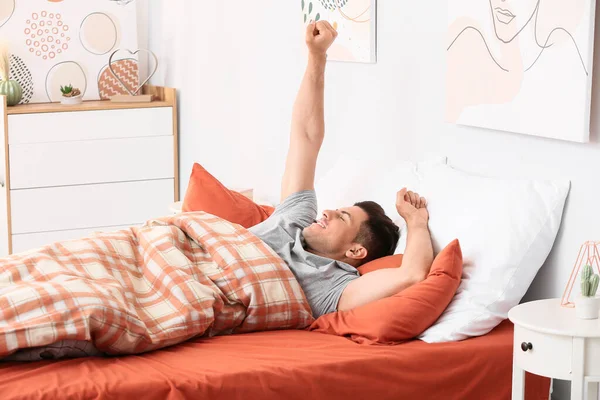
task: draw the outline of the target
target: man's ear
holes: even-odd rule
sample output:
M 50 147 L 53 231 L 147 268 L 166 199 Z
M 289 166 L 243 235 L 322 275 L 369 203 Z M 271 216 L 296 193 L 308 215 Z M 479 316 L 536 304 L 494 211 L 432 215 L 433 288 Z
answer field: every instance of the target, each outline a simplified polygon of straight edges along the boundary
M 367 249 L 365 247 L 358 243 L 353 243 L 352 246 L 345 254 L 347 258 L 355 260 L 362 260 L 366 258 L 368 253 Z

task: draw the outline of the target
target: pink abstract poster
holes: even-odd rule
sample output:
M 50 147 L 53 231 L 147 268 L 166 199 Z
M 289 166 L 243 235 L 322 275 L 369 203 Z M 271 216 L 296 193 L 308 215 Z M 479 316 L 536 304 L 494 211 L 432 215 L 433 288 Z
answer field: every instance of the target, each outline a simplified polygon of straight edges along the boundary
M 447 58 L 447 85 L 446 120 L 453 123 L 577 142 L 588 142 L 589 136 L 594 30 L 595 0 L 448 0 L 449 19 L 446 42 Z
M 130 49 L 134 50 L 138 48 L 136 3 L 132 2 L 120 4 L 116 1 L 106 0 L 0 0 L 0 38 L 7 40 L 11 57 L 10 77 L 19 81 L 24 90 L 23 103 L 39 103 L 60 101 L 61 97 L 60 87 L 71 84 L 82 91 L 85 100 L 96 100 L 105 97 L 105 92 L 114 93 L 124 89 L 114 87 L 112 75 L 104 74 L 111 53 L 117 49 Z M 137 63 L 137 57 L 121 52 L 114 59 L 119 66 L 126 65 L 129 72 L 127 80 L 136 86 L 139 81 Z

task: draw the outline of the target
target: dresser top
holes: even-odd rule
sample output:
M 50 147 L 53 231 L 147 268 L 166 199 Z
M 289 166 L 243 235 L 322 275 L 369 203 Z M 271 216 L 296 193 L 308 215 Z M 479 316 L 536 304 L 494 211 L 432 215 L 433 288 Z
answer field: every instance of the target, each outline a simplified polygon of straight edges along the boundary
M 63 105 L 59 103 L 44 103 L 20 105 L 11 107 L 7 107 L 7 115 L 13 115 L 39 113 L 53 113 L 79 111 L 108 110 L 130 109 L 141 108 L 172 107 L 173 103 L 166 101 L 156 101 L 145 103 L 124 103 L 112 102 L 108 100 L 100 100 L 98 101 L 85 101 L 77 105 Z
M 560 303 L 560 299 L 549 299 L 536 301 L 520 304 L 509 311 L 508 316 L 513 323 L 533 331 L 549 334 L 564 336 L 579 337 L 600 337 L 600 319 L 590 320 L 586 320 L 578 319 L 574 308 L 561 307 Z

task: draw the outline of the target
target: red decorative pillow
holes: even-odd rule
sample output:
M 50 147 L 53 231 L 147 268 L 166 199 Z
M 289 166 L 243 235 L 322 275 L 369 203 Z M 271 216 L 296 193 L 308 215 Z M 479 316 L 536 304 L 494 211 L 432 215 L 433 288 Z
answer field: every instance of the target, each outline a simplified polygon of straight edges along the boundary
M 406 289 L 393 296 L 376 301 L 348 311 L 340 311 L 324 315 L 318 318 L 307 330 L 348 337 L 355 342 L 365 344 L 394 344 L 415 338 L 433 324 L 444 311 L 454 296 L 461 280 L 462 270 L 462 254 L 459 241 L 455 239 L 435 258 L 429 274 L 425 280 Z
M 397 254 L 399 255 L 394 255 L 380 258 L 373 261 L 367 263 L 359 267 L 358 270 L 361 275 L 381 269 L 397 268 L 402 266 L 403 254 Z
M 184 199 L 182 207 L 182 212 L 203 211 L 240 225 L 246 228 L 251 227 L 267 219 L 274 211 L 273 207 L 259 205 L 243 195 L 227 188 L 200 165 L 195 163 L 193 167 L 188 186 Z

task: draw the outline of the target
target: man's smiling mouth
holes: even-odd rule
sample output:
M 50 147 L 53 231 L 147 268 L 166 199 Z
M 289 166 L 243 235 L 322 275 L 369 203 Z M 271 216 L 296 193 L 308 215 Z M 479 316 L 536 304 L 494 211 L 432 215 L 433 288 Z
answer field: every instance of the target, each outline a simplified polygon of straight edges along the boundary
M 324 221 L 323 219 L 319 220 L 315 220 L 314 223 L 315 223 L 321 227 L 321 228 L 326 229 L 327 225 Z

